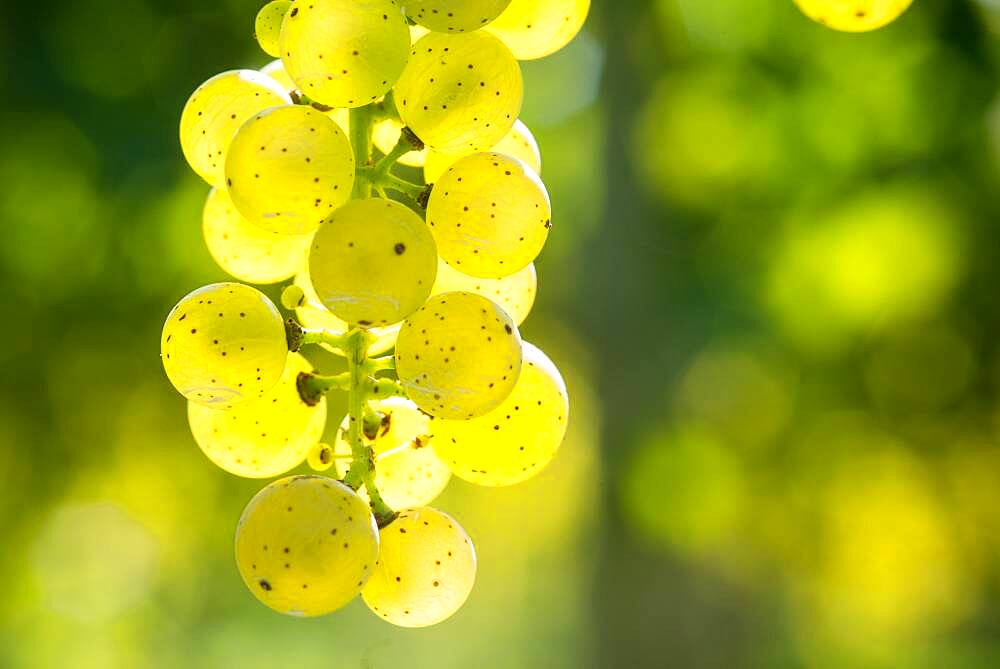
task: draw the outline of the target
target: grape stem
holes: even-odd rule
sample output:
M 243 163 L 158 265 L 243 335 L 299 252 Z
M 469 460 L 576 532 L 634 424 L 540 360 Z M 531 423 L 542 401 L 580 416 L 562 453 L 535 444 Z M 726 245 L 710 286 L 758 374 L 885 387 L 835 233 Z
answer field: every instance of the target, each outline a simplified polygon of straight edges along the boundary
M 405 389 L 397 380 L 389 378 L 368 378 L 368 391 L 373 397 L 382 398 L 394 396 L 403 397 L 408 397 Z
M 362 107 L 352 108 L 349 116 L 350 138 L 355 160 L 356 174 L 354 188 L 352 195 L 352 199 L 364 199 L 370 197 L 373 183 L 368 173 L 371 167 L 372 141 L 372 134 L 374 119 L 372 105 Z
M 372 358 L 367 361 L 367 371 L 372 374 L 379 371 L 387 371 L 395 370 L 395 359 L 393 355 L 389 355 L 377 358 Z
M 301 398 L 307 405 L 316 406 L 324 395 L 332 389 L 350 391 L 350 377 L 348 373 L 329 376 L 303 372 L 298 375 L 296 384 Z
M 326 344 L 339 350 L 343 351 L 347 341 L 347 334 L 339 334 L 333 331 L 324 329 L 312 329 L 303 327 L 293 319 L 286 320 L 286 335 L 290 351 L 296 352 L 305 344 Z

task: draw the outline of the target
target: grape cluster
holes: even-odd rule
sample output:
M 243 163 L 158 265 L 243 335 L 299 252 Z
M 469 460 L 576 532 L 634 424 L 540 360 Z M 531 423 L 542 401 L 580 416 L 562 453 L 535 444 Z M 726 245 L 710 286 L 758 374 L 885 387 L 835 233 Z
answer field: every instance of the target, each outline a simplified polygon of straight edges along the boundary
M 274 0 L 258 13 L 254 30 L 261 49 L 277 59 L 261 70 L 227 71 L 206 81 L 190 97 L 181 116 L 180 139 L 187 162 L 211 187 L 203 211 L 203 239 L 216 263 L 236 280 L 256 284 L 286 283 L 280 298 L 288 319 L 264 293 L 241 282 L 216 283 L 191 292 L 169 313 L 162 333 L 161 356 L 167 377 L 186 399 L 193 438 L 212 463 L 237 476 L 269 480 L 307 463 L 317 474 L 287 476 L 264 487 L 246 506 L 235 534 L 237 567 L 247 587 L 262 603 L 281 613 L 309 617 L 333 612 L 359 595 L 374 613 L 396 626 L 421 627 L 444 621 L 462 606 L 473 588 L 477 558 L 469 535 L 452 516 L 429 506 L 454 476 L 485 486 L 515 485 L 538 473 L 554 458 L 567 430 L 568 394 L 558 369 L 542 351 L 521 339 L 518 328 L 531 311 L 538 283 L 534 264 L 552 227 L 551 201 L 540 177 L 541 155 L 530 131 L 519 119 L 524 87 L 519 61 L 547 56 L 566 45 L 582 28 L 590 0 Z M 299 350 L 314 344 L 346 357 L 347 372 L 323 375 Z M 326 443 L 327 391 L 346 391 L 348 411 Z

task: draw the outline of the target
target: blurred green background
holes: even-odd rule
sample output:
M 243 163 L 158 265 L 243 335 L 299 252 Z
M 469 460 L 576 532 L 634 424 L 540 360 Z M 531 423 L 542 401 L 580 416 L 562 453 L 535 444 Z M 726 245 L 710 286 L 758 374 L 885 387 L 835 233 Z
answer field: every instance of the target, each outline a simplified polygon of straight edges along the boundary
M 330 617 L 304 621 L 273 615 L 244 590 L 231 556 L 235 521 L 261 482 L 238 480 L 209 465 L 188 434 L 183 401 L 164 379 L 158 357 L 159 328 L 168 309 L 192 288 L 224 278 L 200 241 L 200 210 L 208 188 L 184 165 L 176 137 L 180 111 L 191 90 L 215 72 L 267 64 L 250 36 L 257 1 L 40 1 L 0 7 L 0 67 L 6 100 L 0 111 L 0 276 L 5 327 L 0 331 L 0 570 L 0 667 L 248 667 L 575 668 L 579 667 L 972 668 L 1000 666 L 1000 360 L 998 346 L 1000 108 L 997 104 L 1000 1 L 919 0 L 898 23 L 870 35 L 836 34 L 804 19 L 789 0 L 596 0 L 586 32 L 556 57 L 524 65 L 528 95 L 522 117 L 540 141 L 556 226 L 540 262 L 539 305 L 521 331 L 560 365 L 572 393 L 571 432 L 556 462 L 534 481 L 512 489 L 480 489 L 454 481 L 437 505 L 456 516 L 475 539 L 481 563 L 476 591 L 454 619 L 425 631 L 385 626 L 359 602 Z

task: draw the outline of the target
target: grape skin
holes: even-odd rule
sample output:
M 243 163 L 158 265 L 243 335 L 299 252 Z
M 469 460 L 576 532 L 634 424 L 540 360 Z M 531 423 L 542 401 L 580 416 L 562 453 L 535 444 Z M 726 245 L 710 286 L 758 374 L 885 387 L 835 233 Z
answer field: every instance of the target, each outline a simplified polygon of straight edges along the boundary
M 177 390 L 189 400 L 202 404 L 222 408 L 264 396 L 280 379 L 286 363 L 288 349 L 283 319 L 271 301 L 256 289 L 237 283 L 217 283 L 200 288 L 187 295 L 175 306 L 166 319 L 161 338 L 161 358 L 168 377 Z
M 474 546 L 465 530 L 448 514 L 430 507 L 403 510 L 391 524 L 382 530 L 378 565 L 362 592 L 362 598 L 371 610 L 385 620 L 398 626 L 414 628 L 430 626 L 444 621 L 461 608 L 471 592 L 475 581 L 477 562 Z
M 912 0 L 795 0 L 801 10 L 812 19 L 835 30 L 850 32 L 865 32 L 884 27 L 895 20 L 912 5 Z
M 234 475 L 249 478 L 268 478 L 280 475 L 300 465 L 325 429 L 327 410 L 324 396 L 315 407 L 307 405 L 300 398 L 296 385 L 299 372 L 313 372 L 312 367 L 304 357 L 294 353 L 289 355 L 284 372 L 279 382 L 260 399 L 245 402 L 225 410 L 214 409 L 194 402 L 188 402 L 188 419 L 194 438 L 203 452 L 214 464 Z
M 239 572 L 249 590 L 263 603 L 279 613 L 308 617 L 326 614 L 342 607 L 358 595 L 373 571 L 379 554 L 379 539 L 375 520 L 365 502 L 352 490 L 338 481 L 321 476 L 292 476 L 272 483 L 259 492 L 248 504 L 240 519 L 236 536 L 236 553 Z
M 499 16 L 512 0 L 409 0 L 405 3 L 408 16 L 417 23 L 434 31 L 447 33 L 471 31 L 482 27 Z
M 439 259 L 437 278 L 431 295 L 460 291 L 478 294 L 491 300 L 503 308 L 519 327 L 531 312 L 537 291 L 537 274 L 533 263 L 513 274 L 499 279 L 488 279 L 469 276 L 458 271 Z
M 541 154 L 537 143 L 532 133 L 519 118 L 504 138 L 489 150 L 490 152 L 504 154 L 521 160 L 534 170 L 536 174 L 541 174 Z M 434 183 L 456 162 L 471 152 L 445 153 L 433 150 L 428 150 L 424 160 L 424 178 L 426 183 Z
M 471 483 L 487 486 L 507 486 L 517 484 L 538 474 L 554 457 L 565 435 L 569 408 L 565 384 L 556 367 L 544 353 L 528 342 L 524 342 L 524 366 L 513 392 L 501 405 L 486 415 L 468 421 L 459 421 L 435 419 L 432 423 L 433 442 L 436 452 L 451 468 L 454 474 Z
M 485 29 L 500 38 L 510 49 L 518 60 L 531 60 L 548 56 L 566 46 L 581 30 L 589 12 L 590 0 L 513 0 L 507 9 Z
M 260 72 L 272 78 L 284 91 L 291 91 L 295 89 L 295 84 L 288 75 L 281 60 L 279 59 L 273 61 L 261 69 Z
M 254 36 L 262 50 L 270 56 L 275 58 L 280 56 L 279 36 L 283 19 L 285 15 L 292 6 L 292 0 L 273 0 L 260 9 L 256 17 Z

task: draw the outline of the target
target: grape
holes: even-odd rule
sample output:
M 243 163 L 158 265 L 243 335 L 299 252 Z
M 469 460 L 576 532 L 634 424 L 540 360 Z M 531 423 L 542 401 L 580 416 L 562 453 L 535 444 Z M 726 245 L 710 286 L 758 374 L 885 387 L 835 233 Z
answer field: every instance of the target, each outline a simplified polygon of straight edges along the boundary
M 256 289 L 237 283 L 217 283 L 200 288 L 183 298 L 168 315 L 161 337 L 161 358 L 168 377 L 177 390 L 188 399 L 197 403 L 221 407 L 226 407 L 264 396 L 281 378 L 288 352 L 284 323 L 280 314 L 271 301 Z
M 371 402 L 371 408 L 385 417 L 374 441 L 365 439 L 365 443 L 373 447 L 376 455 L 376 473 L 375 484 L 386 504 L 396 509 L 428 504 L 440 495 L 450 479 L 451 472 L 430 447 L 430 418 L 408 399 L 395 397 Z M 349 426 L 349 417 L 344 417 L 334 447 L 337 456 L 351 456 L 351 447 L 346 437 Z M 345 476 L 350 466 L 349 458 L 338 458 L 337 463 L 338 476 Z
M 513 392 L 501 405 L 486 415 L 468 421 L 435 419 L 432 424 L 434 449 L 458 477 L 473 483 L 490 486 L 505 486 L 519 483 L 535 475 L 553 459 L 565 435 L 569 405 L 565 384 L 556 367 L 544 353 L 529 343 L 524 342 L 524 365 Z
M 472 276 L 497 278 L 507 276 L 524 268 L 537 257 L 545 243 L 551 223 L 551 209 L 548 195 L 540 179 L 528 166 L 518 159 L 495 153 L 477 153 L 459 160 L 438 180 L 431 193 L 427 208 L 427 220 L 442 258 L 457 269 Z
M 396 202 L 380 198 L 353 201 L 333 213 L 322 225 L 314 238 L 309 259 L 310 275 L 319 300 L 339 319 L 364 326 L 389 324 L 399 322 L 425 302 L 433 285 L 437 267 L 437 253 L 433 238 L 422 220 L 412 210 Z
M 421 409 L 435 416 L 452 419 L 471 418 L 485 414 L 502 403 L 512 391 L 520 372 L 522 356 L 520 335 L 514 323 L 503 309 L 484 297 L 466 292 L 453 292 L 432 296 L 424 306 L 404 322 L 398 337 L 395 354 L 397 373 L 409 396 Z
M 276 58 L 280 56 L 279 39 L 282 21 L 292 5 L 292 0 L 273 0 L 264 6 L 256 16 L 255 25 L 255 38 L 264 52 L 271 56 Z
M 271 109 L 258 114 L 241 127 L 233 139 L 226 162 L 226 176 L 231 198 L 238 210 L 251 222 L 273 232 L 284 234 L 302 234 L 315 230 L 327 215 L 349 200 L 354 182 L 354 158 L 347 136 L 336 123 L 322 113 L 306 106 L 290 105 Z
M 519 114 L 523 97 L 523 84 L 520 66 L 506 47 L 496 38 L 482 31 L 462 34 L 430 33 L 419 40 L 413 47 L 410 60 L 395 88 L 395 102 L 402 121 L 429 147 L 444 152 L 473 151 L 485 150 L 500 141 L 512 127 Z
M 291 91 L 296 88 L 294 83 L 288 75 L 281 60 L 279 59 L 270 63 L 260 70 L 261 73 L 270 77 L 279 84 L 284 91 Z
M 310 449 L 322 435 L 326 424 L 326 403 L 323 397 L 316 406 L 309 406 L 300 399 L 296 383 L 299 372 L 313 372 L 312 367 L 304 357 L 294 353 L 289 355 L 282 377 L 262 398 L 245 402 L 225 410 L 220 410 L 192 402 L 188 402 L 188 419 L 194 438 L 204 453 L 214 464 L 235 475 L 250 478 L 266 478 L 280 475 L 299 465 L 305 460 Z
M 180 140 L 183 153 L 193 170 L 212 186 L 224 185 L 224 169 L 227 151 L 235 133 L 245 121 L 267 108 L 291 102 L 288 95 L 271 77 L 252 70 L 233 70 L 216 75 L 197 88 L 187 102 L 182 113 L 180 128 Z
M 226 190 L 217 188 L 209 193 L 203 212 L 203 234 L 208 248 L 213 258 L 223 270 L 242 281 L 261 284 L 275 283 L 289 278 L 295 274 L 306 259 L 311 239 L 310 235 L 282 235 L 268 231 L 247 221 L 235 208 Z
M 814 20 L 833 29 L 850 32 L 862 32 L 878 29 L 896 20 L 911 4 L 913 0 L 795 0 L 805 14 Z
M 374 145 L 383 153 L 387 154 L 395 147 L 401 136 L 403 126 L 397 121 L 393 119 L 386 119 L 374 124 L 372 136 Z M 426 148 L 420 151 L 410 151 L 404 154 L 397 160 L 400 164 L 417 167 L 423 167 L 428 152 Z
M 511 0 L 409 0 L 405 3 L 407 14 L 413 21 L 434 31 L 449 33 L 471 31 L 478 29 L 498 17 L 510 3 Z
M 290 76 L 311 99 L 332 107 L 359 107 L 374 101 L 388 92 L 399 77 L 407 62 L 410 33 L 401 9 L 394 0 L 312 0 L 308 3 L 296 3 L 285 19 L 281 33 L 281 55 Z
M 502 40 L 519 60 L 533 60 L 552 54 L 567 45 L 581 29 L 589 12 L 590 0 L 512 0 L 508 8 L 486 28 Z
M 533 306 L 537 287 L 537 277 L 534 264 L 530 264 L 523 269 L 509 276 L 499 279 L 487 279 L 468 276 L 452 268 L 443 261 L 439 261 L 437 278 L 431 295 L 460 291 L 475 293 L 491 300 L 503 308 L 518 326 L 528 317 Z
M 491 152 L 503 154 L 522 160 L 538 174 L 541 174 L 541 156 L 536 140 L 526 125 L 518 119 L 514 125 L 501 141 L 491 148 Z M 424 177 L 426 183 L 434 183 L 445 173 L 450 166 L 470 152 L 463 152 L 455 154 L 428 150 L 424 162 Z
M 310 450 L 307 456 L 307 460 L 310 468 L 316 471 L 321 472 L 328 470 L 334 464 L 334 451 L 332 447 L 324 443 L 316 443 Z
M 246 507 L 239 522 L 236 537 L 236 552 L 238 569 L 246 585 L 261 602 L 277 612 L 299 616 L 319 616 L 339 609 L 357 596 L 374 570 L 379 553 L 379 539 L 375 521 L 367 505 L 356 493 L 338 481 L 320 476 L 292 476 L 272 483 L 259 492 Z
M 372 611 L 389 622 L 402 627 L 425 627 L 439 623 L 451 616 L 465 603 L 473 587 L 476 573 L 476 557 L 473 545 L 465 530 L 449 515 L 429 507 L 404 510 L 391 524 L 382 530 L 378 565 L 362 592 L 362 598 Z

